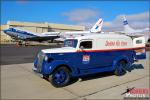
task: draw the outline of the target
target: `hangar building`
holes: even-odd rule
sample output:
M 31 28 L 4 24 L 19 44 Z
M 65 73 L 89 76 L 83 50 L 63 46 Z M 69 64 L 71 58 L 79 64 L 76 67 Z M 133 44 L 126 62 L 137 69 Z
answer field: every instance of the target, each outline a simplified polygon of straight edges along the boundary
M 1 34 L 0 33 L 1 39 L 1 43 L 6 42 L 11 42 L 12 39 L 7 35 L 5 33 L 4 34 L 2 30 L 6 29 L 10 27 L 18 28 L 20 29 L 29 31 L 38 33 L 49 32 L 57 32 L 55 31 L 59 32 L 72 31 L 84 31 L 85 29 L 85 27 L 84 26 L 70 25 L 63 24 L 47 23 L 40 23 L 24 22 L 13 21 L 9 21 L 8 20 L 7 25 L 1 25 L 1 30 L 0 28 Z

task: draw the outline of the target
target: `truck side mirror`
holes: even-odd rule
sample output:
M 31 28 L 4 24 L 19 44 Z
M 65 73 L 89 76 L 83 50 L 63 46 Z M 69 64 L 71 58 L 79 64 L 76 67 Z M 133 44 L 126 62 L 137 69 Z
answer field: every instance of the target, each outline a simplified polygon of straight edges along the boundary
M 80 49 L 83 50 L 85 48 L 82 46 L 80 46 Z

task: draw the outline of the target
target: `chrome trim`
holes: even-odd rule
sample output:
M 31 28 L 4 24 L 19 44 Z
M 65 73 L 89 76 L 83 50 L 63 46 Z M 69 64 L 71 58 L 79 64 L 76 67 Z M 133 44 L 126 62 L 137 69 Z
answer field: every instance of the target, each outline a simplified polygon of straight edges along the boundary
M 41 52 L 38 54 L 38 61 L 37 68 L 37 72 L 41 72 L 42 68 L 43 60 L 44 62 L 45 54 Z

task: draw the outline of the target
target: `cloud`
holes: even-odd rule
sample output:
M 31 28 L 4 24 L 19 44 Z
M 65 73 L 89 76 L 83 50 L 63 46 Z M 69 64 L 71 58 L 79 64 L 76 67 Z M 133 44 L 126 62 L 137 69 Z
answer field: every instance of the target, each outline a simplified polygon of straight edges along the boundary
M 88 22 L 81 22 L 76 25 L 78 25 L 85 26 L 85 30 L 89 30 L 94 24 L 92 21 L 92 23 Z
M 127 19 L 130 26 L 135 29 L 140 29 L 149 27 L 149 12 L 145 12 L 136 14 L 129 15 L 125 15 L 126 16 L 126 20 Z M 123 17 L 124 15 L 122 14 L 117 16 L 116 17 L 112 22 L 104 22 L 103 29 L 106 31 L 118 31 L 123 30 Z
M 97 10 L 93 9 L 73 9 L 75 10 L 70 10 L 72 11 L 62 13 L 63 16 L 67 16 L 69 21 L 76 22 L 77 23 L 81 22 L 85 22 L 88 21 L 89 23 L 89 20 L 92 20 L 96 18 L 97 15 L 98 17 L 99 13 Z
M 97 21 L 100 16 L 100 11 L 97 10 L 92 8 L 86 8 L 84 9 L 75 9 L 68 12 L 66 12 L 62 13 L 62 15 L 67 17 L 67 21 L 73 22 L 77 24 L 78 25 L 86 26 L 85 27 L 86 31 L 87 30 L 91 28 L 95 23 L 95 21 Z
M 70 10 L 72 11 L 62 13 L 62 15 L 67 17 L 68 19 L 66 20 L 73 22 L 74 22 L 78 25 L 82 25 L 85 26 L 85 29 L 88 30 L 93 26 L 100 17 L 100 11 L 98 11 L 94 9 L 73 9 L 75 10 Z M 129 24 L 132 28 L 137 29 L 149 28 L 149 12 L 142 12 L 144 13 L 131 14 L 125 15 L 127 20 Z M 105 31 L 122 31 L 123 29 L 123 18 L 124 14 L 121 14 L 117 16 L 111 21 L 105 21 L 104 19 L 102 30 Z

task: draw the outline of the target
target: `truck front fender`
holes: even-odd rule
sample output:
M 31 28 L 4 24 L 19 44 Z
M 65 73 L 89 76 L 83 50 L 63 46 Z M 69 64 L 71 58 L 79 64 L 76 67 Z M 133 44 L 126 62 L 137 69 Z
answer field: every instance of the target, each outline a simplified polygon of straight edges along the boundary
M 54 61 L 46 65 L 47 69 L 47 74 L 51 74 L 54 70 L 58 68 L 58 67 L 65 66 L 69 69 L 70 69 L 72 76 L 76 76 L 78 72 L 76 67 L 72 65 L 68 62 L 64 60 L 56 60 L 58 61 Z

